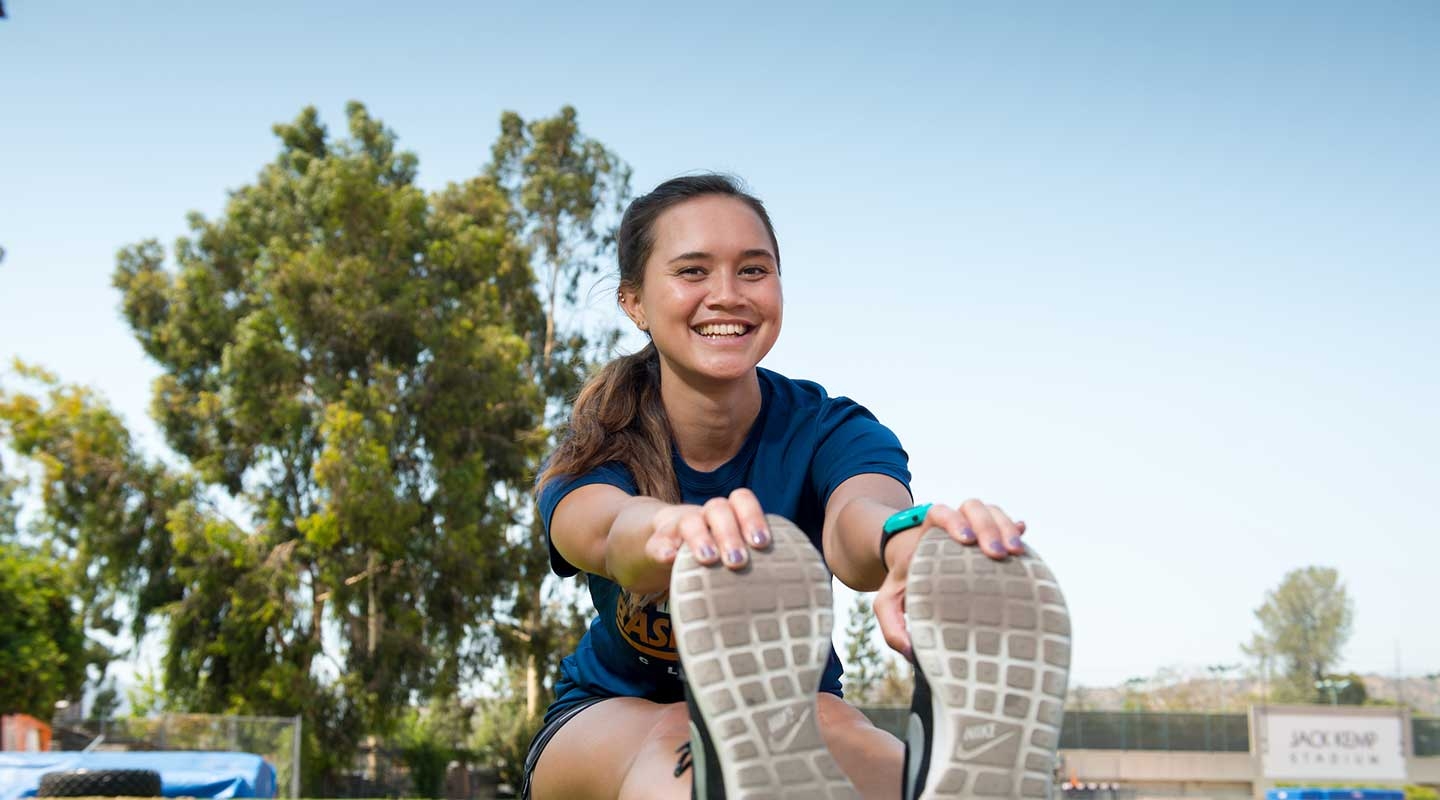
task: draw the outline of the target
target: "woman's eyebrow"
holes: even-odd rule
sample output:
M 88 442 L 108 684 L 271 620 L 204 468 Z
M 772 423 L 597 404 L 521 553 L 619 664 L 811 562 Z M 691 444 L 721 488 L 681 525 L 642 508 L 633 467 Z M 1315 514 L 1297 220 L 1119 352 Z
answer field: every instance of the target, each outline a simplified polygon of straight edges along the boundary
M 706 261 L 715 259 L 712 254 L 704 251 L 690 251 L 672 258 L 668 263 L 672 264 L 683 261 Z M 741 259 L 764 257 L 775 261 L 773 253 L 769 249 L 759 248 L 753 248 L 742 251 L 740 255 Z

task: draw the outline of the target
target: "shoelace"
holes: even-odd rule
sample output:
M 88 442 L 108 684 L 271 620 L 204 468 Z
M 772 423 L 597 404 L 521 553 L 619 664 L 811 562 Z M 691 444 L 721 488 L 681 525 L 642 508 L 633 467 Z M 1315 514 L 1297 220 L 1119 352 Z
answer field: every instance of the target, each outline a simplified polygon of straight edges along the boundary
M 688 769 L 692 766 L 693 759 L 692 755 L 691 742 L 687 740 L 675 750 L 679 755 L 678 761 L 673 773 L 674 777 L 678 778 Z

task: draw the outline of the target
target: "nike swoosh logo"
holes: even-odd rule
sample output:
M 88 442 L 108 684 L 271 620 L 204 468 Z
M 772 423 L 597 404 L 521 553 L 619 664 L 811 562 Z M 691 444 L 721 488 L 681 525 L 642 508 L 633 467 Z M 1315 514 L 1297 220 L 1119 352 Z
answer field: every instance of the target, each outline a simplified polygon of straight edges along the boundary
M 1010 731 L 972 750 L 966 750 L 962 748 L 957 749 L 957 757 L 962 760 L 969 760 L 985 753 L 1003 743 L 1015 735 L 1015 731 Z
M 808 708 L 803 710 L 785 732 L 783 736 L 776 737 L 772 734 L 770 741 L 772 752 L 784 752 L 788 749 L 800 732 L 809 712 Z

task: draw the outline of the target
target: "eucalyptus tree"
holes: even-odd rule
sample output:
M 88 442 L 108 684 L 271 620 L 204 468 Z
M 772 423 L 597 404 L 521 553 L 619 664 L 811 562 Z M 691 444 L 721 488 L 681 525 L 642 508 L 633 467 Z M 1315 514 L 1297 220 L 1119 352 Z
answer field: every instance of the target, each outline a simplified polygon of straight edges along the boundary
M 581 291 L 586 279 L 606 271 L 613 264 L 615 237 L 619 216 L 630 197 L 630 168 L 619 156 L 581 130 L 575 108 L 565 105 L 556 115 L 527 122 L 516 112 L 504 112 L 487 173 L 509 196 L 515 226 L 528 245 L 545 323 L 530 336 L 531 356 L 524 371 L 546 400 L 547 419 L 553 432 L 568 415 L 569 405 L 595 358 L 606 356 L 616 340 L 616 331 L 603 327 L 586 331 L 580 320 Z M 533 719 L 540 713 L 543 677 L 554 672 L 560 658 L 583 633 L 584 623 L 554 590 L 549 575 L 548 551 L 539 520 L 532 520 L 513 540 L 511 552 L 519 577 L 507 626 L 499 629 L 506 656 L 523 664 L 527 715 Z M 530 494 L 516 495 L 517 515 L 524 516 L 519 507 L 533 505 Z
M 331 137 L 313 107 L 275 129 L 281 152 L 252 182 L 232 192 L 220 217 L 189 216 L 190 234 L 174 243 L 170 265 L 160 244 L 149 240 L 123 249 L 112 277 L 136 340 L 163 371 L 153 386 L 152 413 L 170 447 L 187 461 L 200 490 L 171 509 L 168 523 L 177 549 L 179 596 L 169 607 L 164 687 L 199 709 L 284 714 L 317 706 L 335 731 L 385 733 L 411 698 L 455 688 L 487 663 L 486 627 L 496 600 L 510 595 L 514 570 L 505 557 L 506 536 L 516 522 L 509 496 L 528 483 L 543 442 L 544 393 L 524 372 L 544 318 L 525 242 L 518 234 L 508 195 L 486 174 L 428 194 L 416 185 L 417 158 L 398 149 L 396 136 L 357 103 L 349 104 L 347 138 Z

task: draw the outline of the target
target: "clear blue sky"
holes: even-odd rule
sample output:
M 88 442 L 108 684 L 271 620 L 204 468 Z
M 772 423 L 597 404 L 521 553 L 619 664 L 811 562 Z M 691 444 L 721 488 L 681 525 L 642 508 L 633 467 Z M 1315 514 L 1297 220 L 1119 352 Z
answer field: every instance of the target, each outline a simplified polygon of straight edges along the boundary
M 1312 564 L 1338 567 L 1356 603 L 1357 623 L 1343 667 L 1384 673 L 1440 671 L 1440 530 L 1440 385 L 1435 358 L 1440 335 L 1440 6 L 1432 2 L 1110 3 L 860 5 L 731 3 L 699 9 L 654 3 L 96 3 L 8 0 L 0 31 L 0 290 L 0 360 L 19 355 L 103 391 L 157 452 L 161 446 L 145 414 L 154 369 L 122 324 L 109 280 L 117 248 L 150 236 L 171 243 L 192 208 L 210 216 L 277 151 L 269 126 L 314 103 L 337 132 L 346 100 L 361 99 L 419 155 L 425 187 L 471 176 L 487 158 L 502 109 L 538 117 L 573 103 L 586 130 L 632 163 L 638 191 L 681 172 L 716 168 L 741 174 L 772 209 L 785 259 L 787 327 L 767 365 L 858 399 L 897 431 L 912 455 L 918 498 L 956 501 L 977 494 L 1028 520 L 1032 542 L 1060 574 L 1075 618 L 1075 683 L 1104 684 L 1174 666 L 1238 662 L 1257 607 L 1287 570 Z M 595 293 L 594 312 L 619 322 L 606 293 Z

